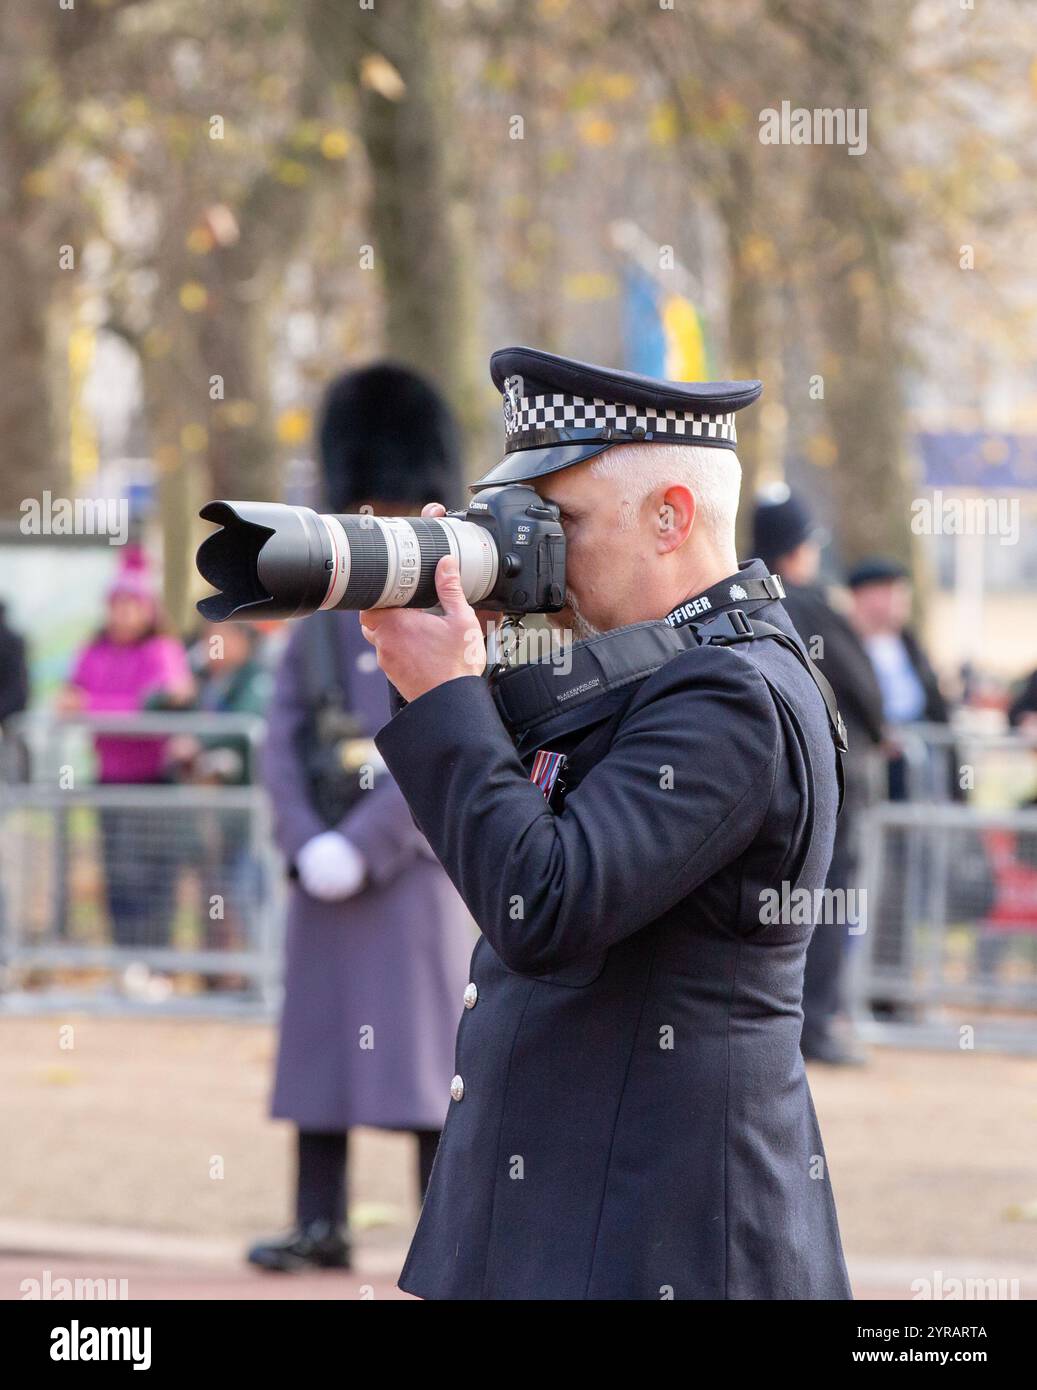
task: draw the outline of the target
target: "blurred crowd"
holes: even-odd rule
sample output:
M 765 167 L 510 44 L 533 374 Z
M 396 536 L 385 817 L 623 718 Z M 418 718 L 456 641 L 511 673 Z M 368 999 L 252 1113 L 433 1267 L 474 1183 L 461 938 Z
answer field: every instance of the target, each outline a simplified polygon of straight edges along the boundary
M 860 816 L 874 801 L 904 802 L 914 799 L 920 768 L 907 752 L 913 726 L 950 726 L 954 712 L 911 619 L 915 601 L 908 569 L 883 555 L 863 559 L 832 587 L 819 583 L 825 534 L 815 523 L 806 502 L 781 484 L 758 497 L 753 514 L 753 549 L 783 579 L 786 608 L 812 656 L 832 684 L 847 728 L 849 749 L 844 761 L 845 794 L 827 887 L 844 893 L 862 886 Z M 980 972 L 989 971 L 1001 955 L 1005 933 L 1022 925 L 1037 931 L 1037 859 L 1031 836 L 1005 842 L 1004 831 L 958 836 L 957 853 L 947 877 L 947 894 L 957 898 L 950 911 L 986 929 L 977 950 Z M 844 1010 L 844 980 L 854 924 L 846 921 L 815 930 L 808 952 L 804 984 L 802 1052 L 808 1059 L 835 1064 L 857 1064 L 864 1059 L 837 1024 Z M 890 897 L 908 893 L 907 839 L 901 836 L 887 847 L 885 900 L 872 905 L 868 923 L 877 957 L 908 974 L 908 945 L 904 928 L 908 907 Z M 951 803 L 967 802 L 975 773 L 962 762 L 952 737 L 926 745 L 927 766 L 922 769 L 928 788 L 937 787 Z M 1029 734 L 1037 731 L 1037 671 L 1024 678 L 1003 708 L 1007 727 Z M 900 1000 L 875 997 L 869 1002 L 877 1017 L 912 1019 L 914 1009 Z M 998 910 L 1005 895 L 1013 900 L 999 921 Z M 962 678 L 961 699 L 968 695 L 969 681 Z M 1037 804 L 1032 791 L 1025 804 Z

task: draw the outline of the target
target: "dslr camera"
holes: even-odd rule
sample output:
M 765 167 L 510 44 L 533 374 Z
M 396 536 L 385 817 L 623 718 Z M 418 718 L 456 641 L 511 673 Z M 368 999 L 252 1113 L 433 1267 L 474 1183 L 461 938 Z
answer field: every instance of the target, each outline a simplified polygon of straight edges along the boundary
M 513 615 L 557 611 L 565 605 L 565 539 L 557 508 L 525 484 L 509 484 L 481 490 L 465 509 L 437 518 L 320 514 L 309 508 L 272 503 L 219 500 L 208 503 L 199 514 L 222 528 L 203 540 L 196 561 L 199 572 L 218 592 L 198 602 L 198 610 L 207 620 L 295 618 L 330 609 L 429 608 L 438 604 L 434 575 L 439 558 L 452 553 L 457 558 L 463 592 L 472 605 Z

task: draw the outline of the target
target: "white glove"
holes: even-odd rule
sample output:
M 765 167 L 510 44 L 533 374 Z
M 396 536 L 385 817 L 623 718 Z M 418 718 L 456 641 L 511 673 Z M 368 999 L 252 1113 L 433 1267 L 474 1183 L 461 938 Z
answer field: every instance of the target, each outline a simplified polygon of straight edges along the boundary
M 311 838 L 296 855 L 296 863 L 301 884 L 308 894 L 323 901 L 340 901 L 355 895 L 363 885 L 366 873 L 366 866 L 363 856 L 346 838 L 336 831 L 330 830 Z

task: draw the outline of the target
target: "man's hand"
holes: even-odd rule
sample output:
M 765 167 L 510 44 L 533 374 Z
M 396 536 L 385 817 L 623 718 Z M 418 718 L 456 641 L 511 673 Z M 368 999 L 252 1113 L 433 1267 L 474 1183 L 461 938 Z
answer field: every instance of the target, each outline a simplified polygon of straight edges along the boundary
M 485 637 L 491 624 L 494 629 L 499 628 L 504 616 L 500 610 L 476 608 L 474 610 Z M 424 505 L 421 513 L 422 517 L 442 517 L 446 515 L 446 508 L 442 503 L 432 502 Z
M 486 647 L 479 616 L 466 600 L 461 586 L 457 561 L 453 556 L 444 556 L 438 562 L 435 575 L 437 594 L 444 613 L 440 615 L 417 609 L 376 609 L 360 612 L 361 630 L 375 648 L 379 666 L 406 701 L 410 702 L 439 685 L 464 675 L 481 675 L 486 665 Z M 436 516 L 446 513 L 441 504 L 431 503 L 425 506 L 421 515 Z

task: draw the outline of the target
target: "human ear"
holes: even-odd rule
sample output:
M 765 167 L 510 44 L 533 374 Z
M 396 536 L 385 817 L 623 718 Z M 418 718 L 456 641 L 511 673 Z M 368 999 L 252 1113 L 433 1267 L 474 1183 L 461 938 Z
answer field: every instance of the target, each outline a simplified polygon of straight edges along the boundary
M 689 488 L 678 484 L 667 488 L 660 499 L 657 514 L 660 540 L 666 550 L 671 550 L 683 543 L 691 532 L 694 522 L 696 509 L 694 496 Z

